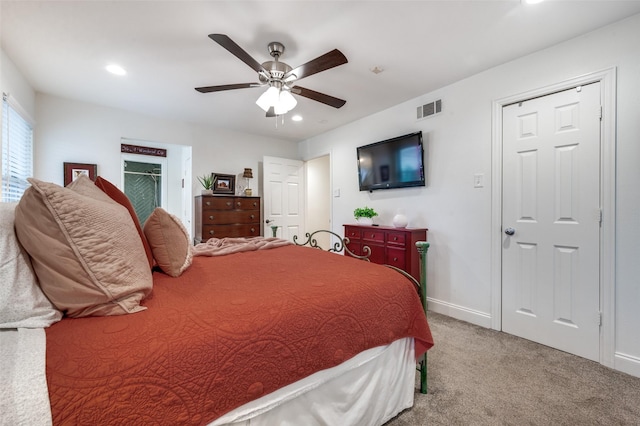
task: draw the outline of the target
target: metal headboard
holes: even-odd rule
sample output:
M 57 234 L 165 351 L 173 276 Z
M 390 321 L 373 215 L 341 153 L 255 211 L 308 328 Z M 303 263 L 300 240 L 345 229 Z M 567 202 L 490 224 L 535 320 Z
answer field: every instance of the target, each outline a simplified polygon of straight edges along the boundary
M 299 246 L 307 246 L 331 252 L 339 253 L 344 252 L 355 258 L 368 261 L 371 254 L 371 249 L 367 246 L 363 246 L 364 255 L 358 255 L 352 252 L 348 247 L 350 241 L 348 237 L 343 238 L 337 233 L 327 230 L 318 230 L 311 233 L 305 233 L 306 240 L 299 244 L 297 235 L 293 235 L 293 242 Z M 333 244 L 333 246 L 327 249 L 322 248 L 318 243 L 316 238 L 316 234 L 325 234 L 325 233 L 335 237 L 338 241 Z

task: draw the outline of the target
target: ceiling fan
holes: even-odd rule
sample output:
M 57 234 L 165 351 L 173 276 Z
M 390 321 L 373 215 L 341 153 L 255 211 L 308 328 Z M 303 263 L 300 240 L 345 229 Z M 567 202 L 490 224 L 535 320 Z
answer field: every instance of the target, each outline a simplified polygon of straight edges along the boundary
M 342 107 L 347 101 L 296 85 L 297 81 L 315 74 L 338 66 L 348 62 L 346 57 L 337 48 L 331 51 L 295 68 L 278 60 L 286 48 L 279 42 L 272 42 L 268 44 L 269 53 L 275 59 L 260 64 L 225 34 L 210 34 L 209 37 L 214 41 L 234 55 L 258 73 L 258 82 L 221 85 L 194 88 L 199 92 L 204 93 L 247 88 L 262 87 L 269 87 L 256 102 L 266 113 L 267 118 L 285 114 L 298 104 L 291 93 L 337 108 Z

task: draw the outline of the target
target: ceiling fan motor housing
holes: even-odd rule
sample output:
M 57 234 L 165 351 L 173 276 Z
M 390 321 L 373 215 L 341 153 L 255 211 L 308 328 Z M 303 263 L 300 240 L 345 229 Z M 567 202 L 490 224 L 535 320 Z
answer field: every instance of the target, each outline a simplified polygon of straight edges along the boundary
M 267 61 L 262 63 L 262 67 L 270 73 L 272 79 L 280 80 L 286 73 L 292 70 L 292 67 L 285 63 L 277 61 Z M 263 75 L 260 75 L 261 80 Z
M 268 50 L 270 55 L 275 58 L 279 57 L 285 50 L 285 48 L 283 44 L 279 42 L 270 42 L 268 45 Z
M 269 54 L 276 60 L 272 61 L 267 61 L 261 64 L 264 69 L 268 71 L 271 77 L 272 78 L 268 79 L 260 73 L 259 78 L 262 83 L 277 81 L 281 83 L 283 76 L 293 69 L 287 64 L 278 60 L 280 56 L 284 53 L 285 49 L 284 45 L 279 42 L 272 42 L 268 44 Z

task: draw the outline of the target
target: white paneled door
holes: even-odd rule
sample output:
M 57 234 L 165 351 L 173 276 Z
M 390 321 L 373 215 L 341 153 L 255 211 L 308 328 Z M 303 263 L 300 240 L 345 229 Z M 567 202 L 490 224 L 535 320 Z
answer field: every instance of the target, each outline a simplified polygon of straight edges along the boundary
M 265 223 L 263 235 L 272 236 L 272 226 L 277 226 L 277 237 L 292 240 L 294 235 L 298 235 L 299 241 L 304 242 L 304 162 L 297 160 L 265 156 L 263 160 L 264 204 L 264 215 Z
M 504 107 L 503 113 L 502 310 L 502 329 L 506 332 L 593 360 L 599 360 L 600 295 L 600 123 L 601 117 L 600 82 L 587 85 Z

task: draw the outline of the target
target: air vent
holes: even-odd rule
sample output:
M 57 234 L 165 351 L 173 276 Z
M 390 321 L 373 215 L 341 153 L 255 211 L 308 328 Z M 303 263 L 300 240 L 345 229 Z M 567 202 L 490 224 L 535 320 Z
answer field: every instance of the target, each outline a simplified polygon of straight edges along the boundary
M 442 108 L 442 100 L 437 100 L 417 107 L 417 119 L 420 119 L 428 117 L 441 112 Z

